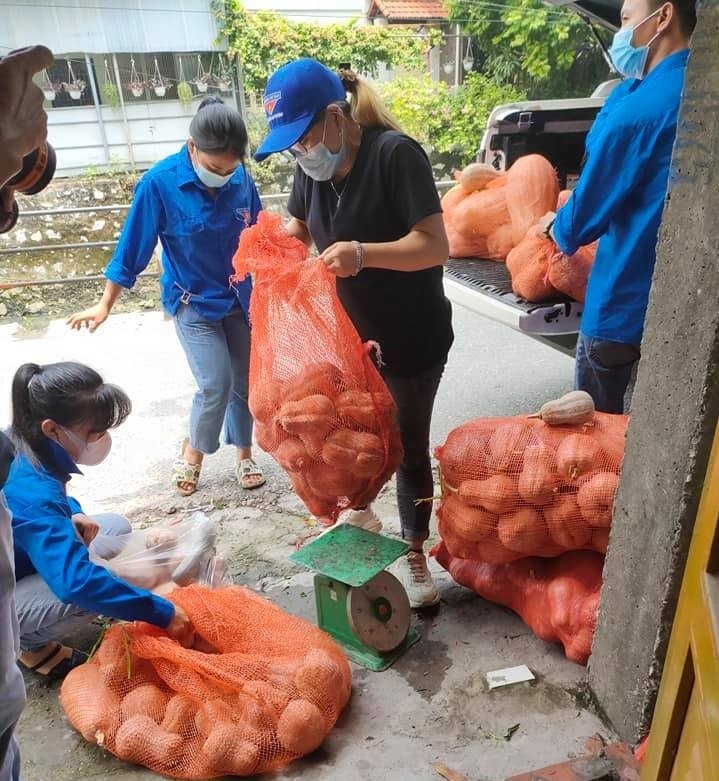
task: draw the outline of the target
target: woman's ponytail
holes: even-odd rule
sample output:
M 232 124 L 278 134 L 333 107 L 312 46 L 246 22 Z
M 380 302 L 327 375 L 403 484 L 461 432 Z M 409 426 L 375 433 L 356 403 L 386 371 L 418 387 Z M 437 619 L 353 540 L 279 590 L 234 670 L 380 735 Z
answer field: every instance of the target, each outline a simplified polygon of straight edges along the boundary
M 12 416 L 11 435 L 17 447 L 27 452 L 35 450 L 38 443 L 41 439 L 41 434 L 39 426 L 35 420 L 32 411 L 30 384 L 34 377 L 42 372 L 41 367 L 34 363 L 27 363 L 20 366 L 14 376 L 11 391 Z
M 381 98 L 374 88 L 364 79 L 358 76 L 348 68 L 342 67 L 337 71 L 345 89 L 350 95 L 349 107 L 352 118 L 362 127 L 376 127 L 403 132 L 401 126 L 384 105 Z

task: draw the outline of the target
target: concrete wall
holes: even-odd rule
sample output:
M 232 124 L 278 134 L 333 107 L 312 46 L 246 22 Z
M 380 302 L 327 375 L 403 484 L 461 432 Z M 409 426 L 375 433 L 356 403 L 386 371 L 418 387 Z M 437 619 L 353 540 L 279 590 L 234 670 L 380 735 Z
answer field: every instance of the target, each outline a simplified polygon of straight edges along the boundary
M 611 540 L 605 566 L 600 618 L 589 668 L 590 683 L 601 707 L 624 739 L 633 741 L 649 727 L 719 409 L 719 169 L 719 65 L 716 43 L 719 38 L 719 0 L 703 0 L 693 41 L 673 163 L 674 172 L 660 236 L 657 261 L 628 436 L 625 461 L 615 508 Z

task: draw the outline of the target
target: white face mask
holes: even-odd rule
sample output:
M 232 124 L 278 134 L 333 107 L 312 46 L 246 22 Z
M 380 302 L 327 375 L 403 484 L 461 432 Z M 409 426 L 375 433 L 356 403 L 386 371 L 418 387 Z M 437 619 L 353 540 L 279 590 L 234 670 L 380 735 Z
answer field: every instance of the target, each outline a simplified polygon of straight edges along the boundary
M 235 172 L 222 176 L 207 169 L 193 158 L 192 161 L 193 168 L 201 183 L 210 188 L 220 188 L 226 184 L 231 179 Z
M 342 131 L 340 149 L 335 153 L 331 152 L 324 142 L 326 127 L 327 115 L 325 117 L 322 140 L 307 151 L 303 153 L 293 149 L 293 153 L 298 164 L 309 177 L 317 181 L 329 181 L 344 161 L 345 155 L 345 144 L 344 135 Z
M 104 461 L 111 449 L 112 445 L 112 440 L 109 432 L 104 432 L 102 436 L 92 442 L 83 441 L 83 439 L 71 430 L 63 427 L 63 431 L 72 441 L 78 450 L 78 454 L 74 459 L 76 463 L 89 466 L 96 465 Z

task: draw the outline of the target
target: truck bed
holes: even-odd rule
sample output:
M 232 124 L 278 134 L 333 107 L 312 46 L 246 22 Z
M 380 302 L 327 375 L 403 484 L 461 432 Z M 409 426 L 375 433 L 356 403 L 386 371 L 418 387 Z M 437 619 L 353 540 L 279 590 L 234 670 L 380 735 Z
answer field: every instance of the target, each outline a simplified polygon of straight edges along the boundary
M 448 296 L 453 302 L 526 334 L 570 355 L 574 353 L 582 309 L 582 304 L 566 297 L 559 297 L 540 304 L 529 302 L 514 295 L 508 271 L 504 263 L 482 259 L 450 258 L 445 265 L 445 289 Z

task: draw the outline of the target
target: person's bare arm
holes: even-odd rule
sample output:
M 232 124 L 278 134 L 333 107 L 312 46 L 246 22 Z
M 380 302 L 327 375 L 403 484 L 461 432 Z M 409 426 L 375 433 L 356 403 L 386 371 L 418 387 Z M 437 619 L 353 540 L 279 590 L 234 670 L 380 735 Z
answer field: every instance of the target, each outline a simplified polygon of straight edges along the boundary
M 109 280 L 106 283 L 104 291 L 100 301 L 93 306 L 71 315 L 66 322 L 72 329 L 79 330 L 85 325 L 92 334 L 108 317 L 113 307 L 123 290 L 123 287 Z
M 441 265 L 446 261 L 449 253 L 448 244 L 441 213 L 428 216 L 413 226 L 407 235 L 393 242 L 362 243 L 359 251 L 361 255 L 361 268 L 381 268 L 406 272 L 417 271 Z M 330 271 L 341 277 L 347 277 L 356 274 L 358 269 L 358 247 L 354 242 L 337 242 L 326 249 L 320 256 Z
M 313 243 L 308 229 L 306 223 L 294 217 L 292 217 L 285 227 L 290 235 L 300 240 L 308 247 Z

